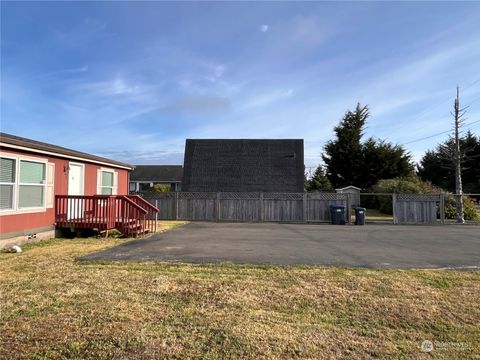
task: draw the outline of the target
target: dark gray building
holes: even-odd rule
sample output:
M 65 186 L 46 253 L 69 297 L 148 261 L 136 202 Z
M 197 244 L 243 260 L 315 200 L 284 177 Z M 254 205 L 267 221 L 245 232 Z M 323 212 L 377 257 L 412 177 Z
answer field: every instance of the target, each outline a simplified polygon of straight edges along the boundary
M 238 139 L 187 139 L 185 148 L 184 171 L 182 186 L 182 191 L 203 192 L 304 192 L 304 158 L 303 139 L 270 139 L 266 140 Z
M 183 167 L 180 165 L 136 165 L 133 171 L 131 172 L 130 177 L 129 189 L 130 193 L 147 190 L 154 185 L 159 184 L 171 185 L 171 191 L 181 191 L 181 186 L 183 174 Z

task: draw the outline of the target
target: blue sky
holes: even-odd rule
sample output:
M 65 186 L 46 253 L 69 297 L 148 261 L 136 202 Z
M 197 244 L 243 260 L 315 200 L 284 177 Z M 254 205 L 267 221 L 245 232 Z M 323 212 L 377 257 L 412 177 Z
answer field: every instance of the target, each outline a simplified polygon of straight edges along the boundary
M 314 166 L 319 163 L 322 145 L 333 136 L 332 131 L 347 109 L 353 109 L 357 102 L 370 105 L 371 115 L 365 135 L 403 144 L 418 159 L 425 151 L 446 138 L 447 134 L 420 141 L 412 141 L 450 129 L 452 121 L 450 113 L 456 84 L 460 85 L 463 105 L 469 105 L 467 123 L 480 120 L 480 3 L 363 2 L 359 3 L 270 2 L 266 3 L 62 2 L 1 2 L 1 131 L 73 148 L 136 164 L 182 164 L 185 138 L 305 138 L 305 165 Z M 480 134 L 480 121 L 468 127 Z

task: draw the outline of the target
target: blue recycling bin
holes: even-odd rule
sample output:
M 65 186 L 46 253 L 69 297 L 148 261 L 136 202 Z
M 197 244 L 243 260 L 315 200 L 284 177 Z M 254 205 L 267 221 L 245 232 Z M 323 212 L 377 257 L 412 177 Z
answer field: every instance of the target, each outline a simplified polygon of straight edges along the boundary
M 345 206 L 343 205 L 330 205 L 331 220 L 331 224 L 336 225 L 345 225 L 346 221 L 345 220 Z

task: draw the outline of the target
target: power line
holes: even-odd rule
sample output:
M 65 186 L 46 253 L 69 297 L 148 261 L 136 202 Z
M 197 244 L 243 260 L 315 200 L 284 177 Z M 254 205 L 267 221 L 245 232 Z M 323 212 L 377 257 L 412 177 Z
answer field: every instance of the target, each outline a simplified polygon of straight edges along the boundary
M 412 120 L 410 121 L 416 121 L 425 116 L 429 111 L 438 106 L 452 99 L 451 98 L 450 96 L 449 98 L 441 101 L 433 105 L 427 107 L 422 111 L 421 111 L 419 115 Z M 423 140 L 440 135 L 444 134 L 450 131 L 451 130 L 443 132 L 428 137 L 417 140 L 414 140 L 410 142 L 405 143 L 403 144 L 407 144 Z M 463 88 L 463 90 L 467 89 L 480 82 L 480 78 L 479 78 Z M 471 101 L 467 106 L 467 107 L 471 104 L 479 100 L 480 96 Z
M 451 130 L 447 130 L 447 131 L 440 132 L 432 135 L 421 138 L 404 143 L 402 144 L 405 145 L 422 141 L 428 139 L 451 132 Z M 463 126 L 467 126 L 480 122 L 480 120 L 476 120 L 476 121 L 471 122 L 463 125 Z
M 445 103 L 446 102 L 451 100 L 451 96 L 449 96 L 449 97 L 430 106 L 429 106 L 422 110 L 414 120 L 415 121 L 421 118 L 426 114 L 433 108 L 437 107 L 440 105 Z M 480 82 L 480 78 L 479 78 L 468 85 L 462 88 L 462 90 L 465 90 Z

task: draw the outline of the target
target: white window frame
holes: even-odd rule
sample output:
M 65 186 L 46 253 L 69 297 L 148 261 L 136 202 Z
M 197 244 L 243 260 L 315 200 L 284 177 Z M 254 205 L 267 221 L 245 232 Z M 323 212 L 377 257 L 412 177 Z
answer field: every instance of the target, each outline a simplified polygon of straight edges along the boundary
M 16 207 L 17 199 L 16 192 L 17 194 L 17 183 L 18 171 L 17 173 L 18 160 L 16 157 L 8 155 L 1 154 L 0 158 L 11 159 L 9 160 L 14 160 L 15 164 L 14 165 L 14 169 L 15 173 L 14 182 L 0 182 L 1 185 L 9 185 L 13 187 L 12 194 L 12 208 L 4 209 L 0 209 L 1 214 L 2 213 L 15 211 Z
M 129 192 L 137 192 L 137 182 L 130 181 L 129 184 Z M 133 188 L 132 190 L 132 186 L 133 184 Z
M 15 180 L 13 194 L 13 208 L 9 209 L 0 209 L 0 214 L 2 215 L 19 214 L 26 213 L 45 212 L 47 208 L 46 206 L 47 202 L 46 195 L 48 164 L 48 159 L 25 156 L 1 153 L 0 157 L 5 158 L 11 159 L 15 160 Z M 20 161 L 26 161 L 44 164 L 45 174 L 45 179 L 43 184 L 20 183 Z M 39 207 L 19 207 L 19 199 L 20 187 L 21 185 L 32 186 L 43 186 L 43 205 Z M 1 183 L 4 184 L 12 184 L 10 183 Z
M 97 179 L 97 185 L 98 183 L 97 189 L 97 193 L 98 195 L 102 195 L 102 189 L 105 188 L 111 188 L 112 190 L 112 194 L 110 195 L 117 195 L 118 191 L 118 172 L 112 169 L 106 168 L 100 168 L 97 172 L 97 176 L 99 176 L 99 179 Z M 111 186 L 107 186 L 103 185 L 103 178 L 102 173 L 105 172 L 112 173 L 113 177 L 113 185 Z

